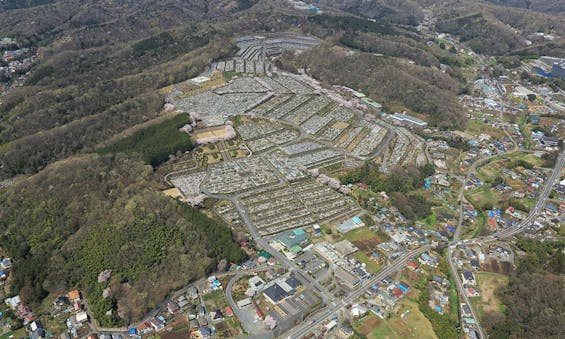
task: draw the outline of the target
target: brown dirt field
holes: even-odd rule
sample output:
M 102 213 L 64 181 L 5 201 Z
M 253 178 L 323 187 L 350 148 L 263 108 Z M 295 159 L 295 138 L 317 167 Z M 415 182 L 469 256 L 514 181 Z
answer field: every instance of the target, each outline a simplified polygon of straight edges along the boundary
M 359 250 L 367 254 L 373 254 L 371 253 L 377 250 L 377 245 L 381 243 L 381 239 L 377 237 L 373 237 L 365 240 L 361 240 L 353 241 L 352 243 L 359 248 Z
M 411 337 L 414 335 L 413 331 L 407 324 L 404 320 L 400 319 L 395 319 L 390 321 L 391 324 L 395 331 L 396 330 L 403 337 Z
M 376 317 L 370 317 L 366 319 L 365 319 L 362 326 L 360 327 L 359 328 L 359 332 L 365 335 L 368 335 L 375 328 L 380 325 L 381 320 Z
M 487 258 L 485 262 L 482 266 L 482 270 L 495 273 L 501 274 L 508 275 L 513 272 L 514 269 L 511 263 L 506 261 L 499 261 L 495 259 L 491 258 Z
M 189 327 L 185 320 L 180 319 L 172 323 L 168 324 L 167 328 L 173 329 L 171 331 L 167 331 L 167 330 L 160 332 L 159 334 L 162 339 L 176 339 L 187 338 L 189 335 Z M 179 331 L 175 331 L 174 328 L 178 328 L 183 326 L 187 326 L 183 330 Z
M 483 313 L 487 314 L 490 313 L 495 313 L 499 312 L 499 302 L 494 295 L 496 288 L 501 284 L 505 283 L 506 280 L 505 277 L 489 277 L 488 279 L 484 279 L 478 278 L 482 281 L 480 286 L 481 290 L 481 296 Z
M 187 329 L 187 331 L 185 332 L 173 332 L 175 331 L 167 332 L 160 332 L 159 335 L 161 339 L 184 339 L 188 338 L 190 334 Z
M 220 323 L 219 323 L 215 326 L 218 332 L 219 331 L 224 331 L 228 329 L 228 327 L 226 323 L 222 322 Z

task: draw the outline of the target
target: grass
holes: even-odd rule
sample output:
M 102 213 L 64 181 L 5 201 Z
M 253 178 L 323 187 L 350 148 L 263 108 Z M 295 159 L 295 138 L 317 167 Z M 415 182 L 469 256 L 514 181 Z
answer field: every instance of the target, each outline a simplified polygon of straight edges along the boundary
M 438 338 L 434 332 L 431 324 L 427 318 L 420 312 L 416 303 L 407 299 L 404 299 L 399 303 L 397 315 L 393 315 L 390 319 L 381 319 L 371 313 L 354 324 L 355 331 L 369 338 L 412 338 L 416 337 L 423 338 Z M 401 317 L 402 313 L 406 316 Z
M 11 337 L 9 336 L 13 336 L 14 339 L 25 338 L 27 338 L 28 337 L 24 327 L 21 328 L 17 330 L 8 332 L 0 336 L 0 339 L 7 339 Z
M 516 152 L 515 153 L 509 154 L 505 157 L 512 160 L 523 160 L 528 162 L 536 167 L 541 167 L 544 163 L 542 159 L 530 153 Z
M 454 278 L 450 273 L 449 278 L 450 283 L 449 292 L 450 311 L 453 317 L 455 318 L 459 318 L 458 311 L 459 305 L 457 288 L 455 282 Z
M 483 122 L 479 120 L 473 119 L 468 119 L 465 132 L 473 136 L 477 136 L 484 133 L 492 136 L 498 139 L 500 139 L 505 136 L 504 132 L 500 130 L 494 128 L 490 125 Z
M 473 200 L 476 204 L 477 208 L 485 205 L 485 204 L 496 205 L 500 199 L 500 195 L 491 190 L 487 186 L 489 185 L 485 185 L 478 189 L 471 191 L 467 198 Z
M 493 313 L 501 313 L 505 311 L 505 307 L 496 296 L 495 293 L 496 289 L 500 286 L 508 283 L 508 276 L 488 272 L 481 272 L 476 274 L 478 281 L 478 285 L 481 291 L 481 296 L 478 298 L 473 298 L 472 301 L 473 305 L 477 311 L 479 319 L 483 319 Z
M 350 241 L 351 242 L 362 240 L 364 240 L 377 237 L 376 233 L 368 228 L 366 227 L 362 227 L 348 232 L 344 234 L 344 238 Z
M 433 212 L 421 221 L 430 229 L 435 229 L 435 227 L 437 223 L 437 215 Z
M 474 238 L 478 236 L 479 235 L 486 224 L 487 222 L 487 218 L 484 212 L 481 212 L 480 216 L 479 217 L 478 224 L 477 226 L 471 235 L 470 238 Z
M 208 311 L 213 311 L 217 309 L 223 310 L 228 304 L 224 294 L 224 290 L 217 290 L 203 296 L 203 298 L 207 307 Z
M 375 261 L 370 259 L 365 253 L 358 251 L 352 256 L 358 261 L 363 263 L 366 264 L 366 268 L 372 273 L 375 273 L 381 270 L 381 266 L 376 262 Z
M 223 72 L 223 76 L 225 81 L 229 81 L 235 76 L 239 74 L 234 71 L 226 71 L 228 72 Z

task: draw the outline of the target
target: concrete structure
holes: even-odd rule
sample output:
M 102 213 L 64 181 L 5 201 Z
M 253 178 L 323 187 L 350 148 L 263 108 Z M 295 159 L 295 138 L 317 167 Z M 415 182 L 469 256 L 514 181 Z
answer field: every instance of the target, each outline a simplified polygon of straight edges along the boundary
M 407 123 L 415 125 L 421 127 L 426 127 L 428 123 L 422 120 L 406 114 L 405 112 L 402 113 L 394 113 L 391 117 L 392 119 L 403 123 Z

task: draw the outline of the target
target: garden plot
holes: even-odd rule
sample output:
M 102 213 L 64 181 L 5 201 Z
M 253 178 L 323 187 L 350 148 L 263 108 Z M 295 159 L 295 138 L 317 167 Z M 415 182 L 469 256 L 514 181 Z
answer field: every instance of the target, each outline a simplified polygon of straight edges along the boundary
M 190 97 L 178 100 L 175 104 L 178 109 L 183 112 L 190 113 L 197 118 L 202 120 L 208 126 L 214 126 L 223 124 L 228 117 L 240 115 L 268 99 L 270 95 L 263 93 L 248 93 L 226 94 L 221 95 L 213 92 L 204 92 Z
M 206 176 L 206 172 L 197 172 L 199 173 L 184 174 L 177 176 L 172 177 L 169 179 L 172 184 L 180 190 L 186 196 L 195 196 L 200 194 L 200 186 L 202 182 Z
M 278 178 L 272 169 L 259 157 L 249 157 L 251 158 L 239 159 L 234 161 L 221 163 L 214 166 L 209 170 L 210 174 L 208 180 L 204 183 L 203 187 L 208 190 L 211 194 L 231 194 L 248 190 L 250 189 L 273 184 L 278 182 Z
M 212 91 L 218 94 L 239 93 L 259 93 L 266 92 L 269 90 L 253 78 L 249 77 L 243 77 L 239 78 L 233 80 L 226 85 L 216 89 Z
M 284 120 L 296 125 L 300 125 L 313 115 L 325 108 L 327 105 L 331 104 L 331 100 L 324 96 L 316 96 L 310 101 L 299 107 L 295 110 L 284 116 L 283 120 Z
M 329 221 L 358 211 L 360 209 L 352 199 L 324 185 L 312 180 L 305 180 L 286 186 L 271 187 L 251 194 L 243 194 L 241 200 L 245 210 L 254 224 L 262 235 L 277 233 L 288 229 L 307 226 L 317 222 Z

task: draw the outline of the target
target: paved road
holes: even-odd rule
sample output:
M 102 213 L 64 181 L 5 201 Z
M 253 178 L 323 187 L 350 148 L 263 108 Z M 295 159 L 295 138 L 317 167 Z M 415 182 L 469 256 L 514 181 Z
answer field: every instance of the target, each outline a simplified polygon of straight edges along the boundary
M 330 307 L 327 307 L 319 312 L 307 318 L 301 325 L 294 328 L 285 333 L 282 337 L 295 338 L 300 338 L 310 332 L 315 327 L 319 325 L 337 313 L 341 308 L 354 301 L 365 293 L 367 289 L 374 285 L 389 275 L 403 268 L 408 260 L 433 248 L 430 244 L 411 251 L 410 251 L 394 261 L 393 263 L 368 280 L 349 294 L 343 299 L 336 302 L 336 304 Z
M 324 309 L 316 314 L 311 316 L 299 326 L 292 329 L 285 334 L 284 337 L 295 338 L 299 338 L 307 334 L 314 328 L 333 316 L 343 307 L 361 296 L 370 287 L 388 275 L 402 268 L 409 259 L 430 249 L 432 246 L 426 246 L 410 252 L 398 259 L 364 284 L 335 305 Z M 512 236 L 531 223 L 543 209 L 544 206 L 552 187 L 560 176 L 561 171 L 565 163 L 565 151 L 562 151 L 555 166 L 552 174 L 548 179 L 545 186 L 537 200 L 536 205 L 532 210 L 527 218 L 518 225 L 510 229 L 501 232 L 496 236 L 499 238 L 507 238 Z M 471 305 L 470 301 L 463 289 L 462 283 L 452 258 L 452 249 L 450 248 L 448 252 L 448 259 L 460 294 L 467 304 Z M 481 338 L 486 338 L 484 331 L 480 326 L 475 311 L 471 308 L 471 313 L 473 317 L 477 322 L 477 330 Z M 484 237 L 465 241 L 468 242 L 486 242 L 495 240 L 495 237 Z M 480 160 L 477 165 L 486 161 L 490 158 Z
M 288 268 L 291 272 L 294 271 L 300 273 L 300 275 L 306 282 L 306 286 L 311 290 L 319 294 L 325 304 L 332 304 L 334 298 L 333 294 L 330 292 L 317 281 L 308 275 L 304 270 L 297 266 L 284 255 L 272 247 L 268 241 L 259 235 L 257 228 L 256 228 L 238 199 L 232 198 L 232 202 L 239 213 L 251 234 L 257 245 L 271 254 L 284 266 Z
M 565 165 L 565 149 L 561 151 L 551 174 L 546 181 L 545 185 L 538 197 L 535 205 L 526 218 L 516 225 L 508 228 L 499 232 L 494 236 L 490 236 L 466 240 L 464 242 L 469 244 L 489 242 L 512 237 L 516 234 L 520 232 L 526 227 L 532 224 L 544 208 L 548 197 L 553 187 L 560 177 L 562 170 Z M 463 285 L 456 266 L 452 256 L 453 252 L 453 245 L 448 250 L 448 259 L 450 267 L 460 295 L 469 306 L 472 316 L 475 321 L 477 330 L 480 338 L 487 338 L 478 320 L 479 320 L 467 295 L 464 290 Z M 457 239 L 454 235 L 454 240 L 457 241 Z M 458 230 L 461 225 L 459 224 Z

